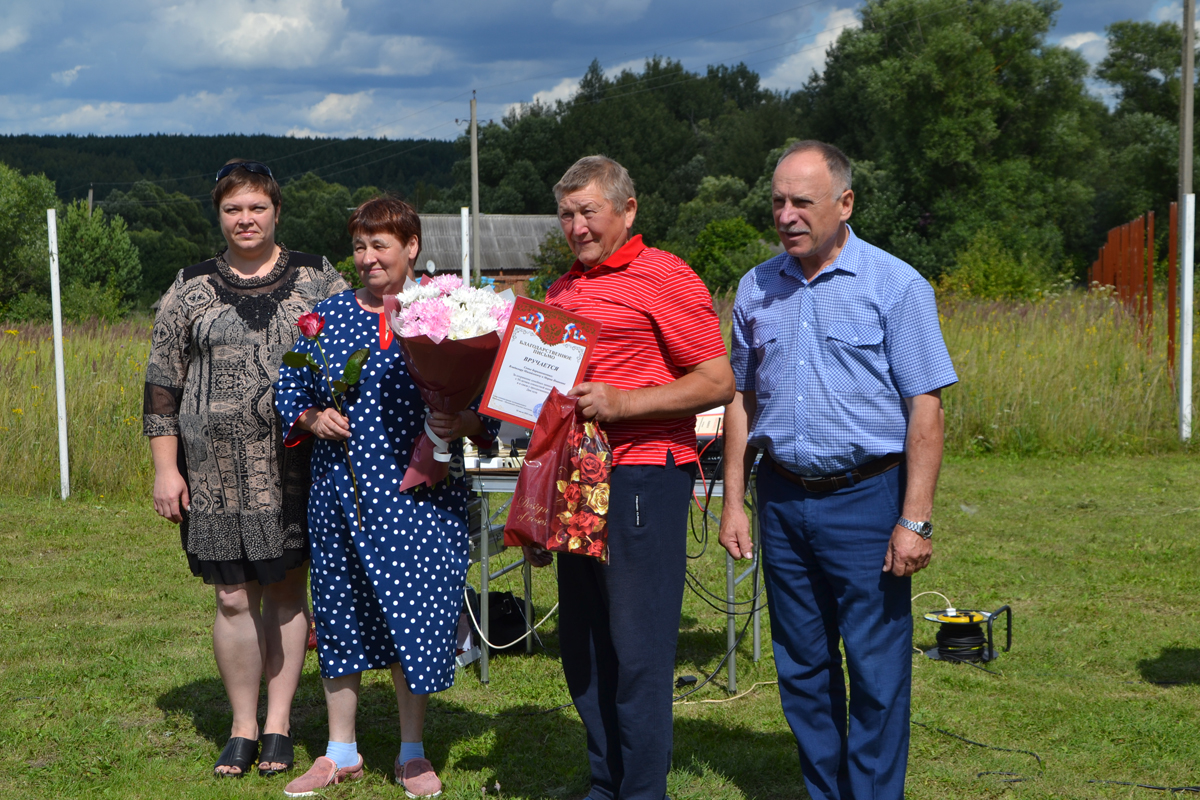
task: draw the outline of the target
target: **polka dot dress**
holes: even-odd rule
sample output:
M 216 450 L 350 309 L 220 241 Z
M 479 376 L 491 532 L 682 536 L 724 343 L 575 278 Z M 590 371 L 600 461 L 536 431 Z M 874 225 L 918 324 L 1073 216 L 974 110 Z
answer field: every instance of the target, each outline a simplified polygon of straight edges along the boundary
M 461 479 L 400 494 L 398 490 L 414 441 L 423 428 L 425 406 L 406 369 L 398 344 L 392 340 L 388 349 L 380 348 L 380 314 L 363 310 L 350 290 L 320 303 L 313 310 L 326 318 L 321 343 L 334 376 L 338 378 L 349 356 L 361 347 L 371 351 L 358 386 L 351 389 L 345 409 L 351 426 L 350 453 L 358 483 L 364 526 L 356 525 L 354 494 L 342 444 L 318 439 L 314 448 L 308 518 L 312 554 L 311 582 L 322 677 L 340 677 L 401 662 L 411 691 L 423 695 L 453 686 L 457 629 L 468 562 L 467 487 Z M 283 366 L 276 387 L 275 402 L 287 429 L 307 408 L 333 405 L 323 376 Z M 296 348 L 322 361 L 316 345 L 303 338 Z M 297 427 L 289 433 L 288 442 L 303 434 Z

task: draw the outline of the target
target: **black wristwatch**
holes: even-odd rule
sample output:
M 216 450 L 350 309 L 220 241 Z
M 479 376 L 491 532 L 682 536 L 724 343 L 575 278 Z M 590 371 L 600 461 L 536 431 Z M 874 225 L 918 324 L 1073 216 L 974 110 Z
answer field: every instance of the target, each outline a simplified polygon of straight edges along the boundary
M 916 533 L 926 540 L 931 539 L 933 528 L 931 521 L 919 522 L 914 522 L 902 517 L 896 523 Z

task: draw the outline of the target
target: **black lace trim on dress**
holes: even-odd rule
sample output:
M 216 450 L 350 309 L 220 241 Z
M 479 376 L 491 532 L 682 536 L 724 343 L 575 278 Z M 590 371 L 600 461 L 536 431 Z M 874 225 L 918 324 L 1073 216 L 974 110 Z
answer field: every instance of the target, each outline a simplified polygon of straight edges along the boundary
M 226 262 L 225 255 L 229 250 L 225 250 L 215 256 L 215 262 L 218 274 L 231 286 L 238 289 L 252 289 L 266 287 L 280 279 L 288 265 L 290 252 L 284 244 L 278 243 L 280 253 L 271 271 L 263 276 L 247 278 L 241 276 Z

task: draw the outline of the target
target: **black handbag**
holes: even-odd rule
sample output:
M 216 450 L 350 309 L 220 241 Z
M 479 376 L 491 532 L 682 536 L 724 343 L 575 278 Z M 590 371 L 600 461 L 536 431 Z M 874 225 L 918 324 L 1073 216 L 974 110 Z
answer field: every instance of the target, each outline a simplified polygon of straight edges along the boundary
M 489 592 L 488 598 L 489 606 L 489 632 L 487 638 L 495 647 L 489 648 L 489 653 L 494 653 L 518 640 L 526 633 L 528 626 L 524 612 L 525 608 L 524 601 L 518 598 L 511 592 Z M 476 622 L 481 622 L 479 596 L 472 586 L 467 589 L 467 598 L 473 618 L 472 627 L 474 635 L 482 642 L 483 638 Z

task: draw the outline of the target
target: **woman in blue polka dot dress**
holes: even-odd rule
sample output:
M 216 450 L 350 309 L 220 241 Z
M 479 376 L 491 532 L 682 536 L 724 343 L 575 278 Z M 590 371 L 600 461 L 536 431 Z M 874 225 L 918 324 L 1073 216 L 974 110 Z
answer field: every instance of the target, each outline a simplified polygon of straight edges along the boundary
M 383 316 L 382 296 L 401 291 L 420 249 L 420 221 L 411 205 L 385 196 L 365 203 L 349 219 L 356 269 L 365 287 L 328 298 L 313 309 L 326 320 L 320 340 L 333 377 L 338 377 L 351 353 L 364 347 L 371 351 L 358 385 L 351 388 L 343 403 L 346 417 L 336 411 L 324 377 L 307 370 L 284 366 L 275 387 L 275 402 L 288 431 L 288 445 L 315 435 L 309 514 L 312 594 L 320 665 L 329 711 L 330 741 L 326 756 L 317 758 L 310 771 L 285 787 L 287 796 L 306 796 L 325 786 L 362 776 L 363 763 L 356 746 L 355 720 L 361 671 L 389 667 L 395 684 L 400 715 L 402 749 L 395 763 L 396 777 L 411 798 L 437 796 L 442 785 L 423 751 L 422 734 L 428 695 L 453 686 L 458 623 L 469 556 L 466 504 L 469 489 L 462 478 L 410 493 L 397 492 L 415 440 L 422 430 L 427 411 Z M 461 437 L 492 438 L 499 426 L 470 410 L 455 414 L 429 413 L 430 428 L 461 451 Z M 357 523 L 355 496 L 343 442 L 349 443 L 363 519 L 362 529 Z M 303 338 L 296 349 L 323 362 L 315 342 Z

